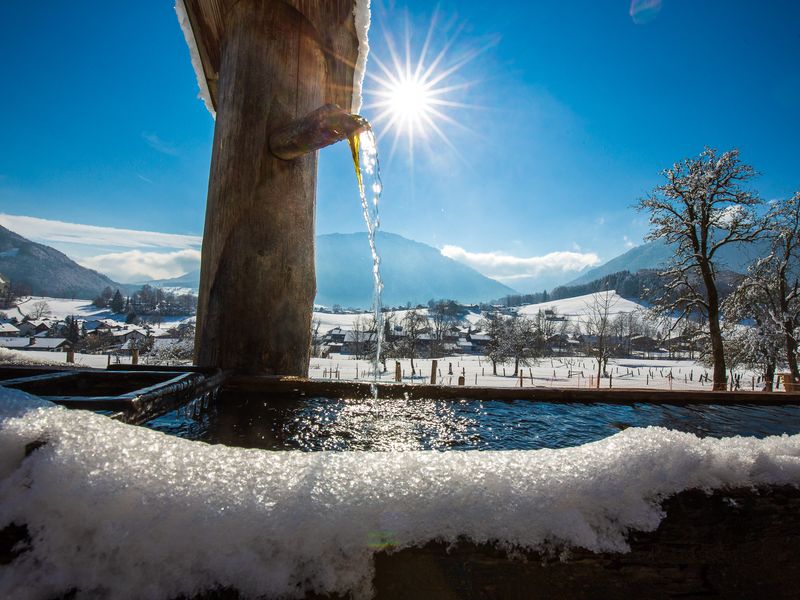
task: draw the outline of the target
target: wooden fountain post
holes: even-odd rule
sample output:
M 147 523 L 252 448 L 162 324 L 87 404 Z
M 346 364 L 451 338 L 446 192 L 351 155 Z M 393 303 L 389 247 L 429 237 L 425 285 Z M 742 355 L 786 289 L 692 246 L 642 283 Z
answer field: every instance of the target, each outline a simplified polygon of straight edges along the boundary
M 315 197 L 318 148 L 343 138 L 341 118 L 325 130 L 326 115 L 339 107 L 320 107 L 332 101 L 349 108 L 358 44 L 353 18 L 354 0 L 187 0 L 178 2 L 178 14 L 184 8 L 196 48 L 202 62 L 203 73 L 216 114 L 202 256 L 196 340 L 196 363 L 251 374 L 307 375 L 310 355 L 312 306 L 316 291 L 315 268 Z M 282 152 L 270 147 L 271 136 Z

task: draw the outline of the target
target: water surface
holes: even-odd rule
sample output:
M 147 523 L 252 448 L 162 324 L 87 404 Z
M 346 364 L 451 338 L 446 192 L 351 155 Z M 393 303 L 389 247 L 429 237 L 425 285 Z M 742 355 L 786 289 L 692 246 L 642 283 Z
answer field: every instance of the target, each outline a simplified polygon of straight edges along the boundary
M 609 404 L 568 404 L 535 402 L 528 400 L 504 401 L 458 400 L 355 400 L 311 398 L 291 401 L 224 401 L 204 409 L 197 407 L 170 413 L 147 424 L 151 428 L 185 438 L 229 445 L 277 450 L 363 450 L 386 451 L 411 450 L 490 450 L 556 448 L 575 446 L 607 437 L 627 427 L 660 426 L 705 436 L 724 437 L 739 435 L 761 437 L 772 435 L 800 433 L 800 406 L 710 405 L 677 406 L 646 404 L 623 405 Z

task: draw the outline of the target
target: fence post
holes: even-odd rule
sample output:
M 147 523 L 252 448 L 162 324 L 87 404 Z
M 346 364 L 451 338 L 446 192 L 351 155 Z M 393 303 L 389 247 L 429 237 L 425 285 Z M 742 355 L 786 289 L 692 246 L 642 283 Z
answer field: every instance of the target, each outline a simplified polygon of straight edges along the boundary
M 131 364 L 134 365 L 138 365 L 139 357 L 139 352 L 138 348 L 133 348 L 131 351 Z
M 436 376 L 438 365 L 438 361 L 434 359 L 431 364 L 430 384 L 432 384 L 432 385 L 436 383 Z
M 395 380 L 396 382 L 400 382 L 402 373 L 401 368 L 401 364 L 398 360 L 395 363 Z
M 464 386 L 465 384 L 465 376 L 463 375 L 459 375 L 458 380 L 458 385 L 460 386 Z

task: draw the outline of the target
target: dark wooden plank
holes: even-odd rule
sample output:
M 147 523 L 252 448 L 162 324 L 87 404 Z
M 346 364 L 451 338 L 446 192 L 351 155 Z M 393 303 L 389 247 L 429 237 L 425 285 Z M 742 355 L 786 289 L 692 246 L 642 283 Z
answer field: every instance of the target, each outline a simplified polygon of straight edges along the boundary
M 0 385 L 7 387 L 17 387 L 32 383 L 57 383 L 62 382 L 66 379 L 76 378 L 80 375 L 78 371 L 60 371 L 36 375 L 19 377 L 14 379 L 10 379 L 0 382 Z
M 453 546 L 439 542 L 395 552 L 381 552 L 376 556 L 374 585 L 377 599 L 425 598 L 430 599 L 527 600 L 531 598 L 568 598 L 572 599 L 709 597 L 732 598 L 797 598 L 800 578 L 800 490 L 794 487 L 767 487 L 759 490 L 747 489 L 719 490 L 710 494 L 697 490 L 683 491 L 662 503 L 667 516 L 655 532 L 633 532 L 630 537 L 631 552 L 625 553 L 594 553 L 581 549 L 570 549 L 565 553 L 520 552 L 513 557 L 491 545 L 477 545 L 464 541 Z
M 800 393 L 771 392 L 747 392 L 677 391 L 631 388 L 610 389 L 479 387 L 472 386 L 466 387 L 423 384 L 379 383 L 378 388 L 379 396 L 388 398 L 443 399 L 526 400 L 553 403 L 587 403 L 629 404 L 642 403 L 681 405 L 692 404 L 718 404 L 791 405 L 800 404 Z M 223 385 L 224 394 L 244 394 L 280 398 L 290 398 L 311 396 L 339 398 L 366 398 L 372 395 L 371 385 L 367 382 L 321 380 L 290 377 L 232 375 Z

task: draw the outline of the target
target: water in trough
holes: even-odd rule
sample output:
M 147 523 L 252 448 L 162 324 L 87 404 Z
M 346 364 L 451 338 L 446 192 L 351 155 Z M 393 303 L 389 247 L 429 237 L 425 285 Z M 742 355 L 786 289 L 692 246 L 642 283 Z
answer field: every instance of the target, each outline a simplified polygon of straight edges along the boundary
M 661 426 L 702 436 L 727 437 L 739 435 L 760 437 L 800 433 L 800 406 L 712 405 L 602 404 L 561 404 L 517 400 L 513 401 L 378 399 L 357 400 L 322 398 L 291 400 L 225 398 L 205 409 L 176 411 L 148 423 L 148 427 L 185 438 L 230 445 L 277 450 L 363 450 L 386 451 L 421 450 L 522 450 L 576 446 L 608 437 L 627 427 Z

